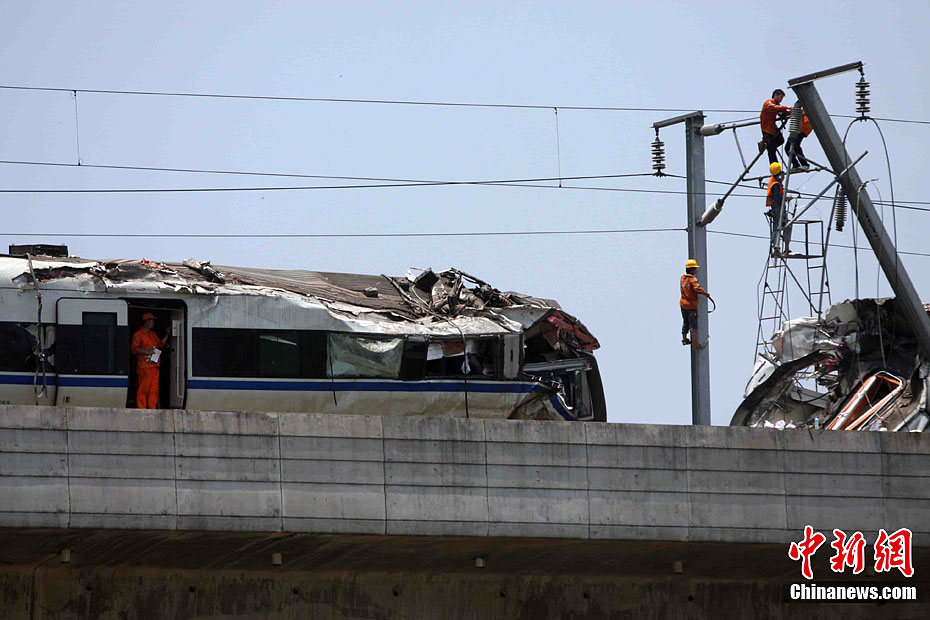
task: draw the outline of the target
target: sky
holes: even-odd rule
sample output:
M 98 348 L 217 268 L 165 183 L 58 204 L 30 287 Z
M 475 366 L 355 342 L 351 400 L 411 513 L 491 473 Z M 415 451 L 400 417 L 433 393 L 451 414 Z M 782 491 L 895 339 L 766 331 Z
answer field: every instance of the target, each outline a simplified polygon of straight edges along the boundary
M 598 357 L 611 422 L 686 424 L 691 422 L 690 355 L 680 343 L 679 280 L 688 251 L 684 231 L 574 234 L 567 231 L 685 228 L 686 196 L 682 178 L 651 176 L 652 123 L 691 110 L 706 110 L 708 123 L 752 118 L 774 88 L 786 88 L 790 78 L 861 59 L 872 88 L 872 116 L 924 123 L 881 122 L 892 174 L 876 126 L 857 122 L 850 127 L 847 147 L 854 156 L 869 151 L 859 168 L 875 200 L 930 201 L 923 182 L 930 131 L 930 42 L 926 36 L 930 5 L 924 2 L 809 2 L 801 6 L 748 2 L 687 3 L 625 2 L 43 2 L 0 1 L 0 87 L 48 87 L 59 91 L 0 88 L 0 160 L 70 166 L 0 163 L 0 248 L 12 243 L 67 243 L 73 256 L 178 261 L 191 257 L 222 265 L 401 275 L 410 267 L 460 268 L 499 287 L 557 300 L 601 341 Z M 727 425 L 742 396 L 755 355 L 758 283 L 766 260 L 767 240 L 719 233 L 767 235 L 763 191 L 739 190 L 709 229 L 706 275 L 718 308 L 710 317 L 712 423 Z M 828 257 L 832 300 L 892 294 L 861 232 L 850 225 L 831 240 L 860 249 L 831 247 Z M 87 166 L 125 166 L 331 176 L 458 181 L 564 178 L 527 187 L 475 185 L 318 189 L 322 186 L 377 184 L 352 180 L 107 169 Z M 884 219 L 902 251 L 929 253 L 930 211 L 887 207 Z M 555 231 L 545 235 L 300 238 L 216 238 L 130 237 L 126 234 L 284 234 L 454 233 Z M 705 140 L 707 179 L 734 182 L 743 170 L 732 132 Z M 90 93 L 94 90 L 535 106 L 521 107 L 417 105 Z M 817 82 L 818 91 L 832 115 L 853 115 L 855 72 Z M 684 129 L 664 128 L 668 174 L 685 174 Z M 923 299 L 930 300 L 930 256 L 904 255 L 902 260 Z M 241 188 L 224 192 L 38 193 L 37 189 L 147 189 Z M 816 194 L 831 180 L 823 172 L 791 182 L 791 187 Z M 737 133 L 745 153 L 755 148 L 758 126 Z M 826 161 L 814 136 L 803 143 L 813 161 Z M 811 218 L 826 219 L 831 205 L 825 199 L 810 210 Z M 571 107 L 654 108 L 649 111 L 579 110 Z M 641 177 L 569 180 L 565 177 L 643 174 Z M 727 186 L 708 183 L 708 204 Z M 796 298 L 792 315 L 809 315 Z M 834 118 L 841 135 L 851 120 Z

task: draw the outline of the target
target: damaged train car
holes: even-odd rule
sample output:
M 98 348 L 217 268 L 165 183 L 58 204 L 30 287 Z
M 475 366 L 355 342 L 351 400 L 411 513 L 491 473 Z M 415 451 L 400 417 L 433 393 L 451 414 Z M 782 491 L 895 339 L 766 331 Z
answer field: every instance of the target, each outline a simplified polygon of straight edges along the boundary
M 821 319 L 803 318 L 786 321 L 771 341 L 773 354 L 759 356 L 741 404 L 731 420 L 731 425 L 785 428 L 805 427 L 838 430 L 906 431 L 922 432 L 930 422 L 928 407 L 930 361 L 920 356 L 917 341 L 894 298 L 845 301 L 832 305 Z
M 201 410 L 229 410 L 606 421 L 606 405 L 594 351 L 600 345 L 583 324 L 551 301 L 495 289 L 484 281 L 458 270 L 409 272 L 401 277 L 211 266 L 208 262 L 159 263 L 146 260 L 92 260 L 62 256 L 18 254 L 0 256 L 0 403 L 114 407 L 135 406 L 136 374 L 129 344 L 145 313 L 153 313 L 159 335 L 172 328 L 161 360 L 159 407 Z

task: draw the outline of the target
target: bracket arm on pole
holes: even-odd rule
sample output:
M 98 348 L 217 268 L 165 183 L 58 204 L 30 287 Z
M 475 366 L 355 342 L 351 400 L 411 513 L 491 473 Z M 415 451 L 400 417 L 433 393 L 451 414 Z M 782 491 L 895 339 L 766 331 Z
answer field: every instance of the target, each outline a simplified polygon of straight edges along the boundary
M 819 199 L 836 184 L 840 182 L 840 178 L 847 173 L 849 169 L 863 159 L 868 153 L 868 151 L 866 151 L 847 166 L 841 173 L 837 174 L 829 184 L 784 226 L 786 228 L 792 225 L 808 210 L 812 207 L 815 202 Z
M 659 129 L 684 122 L 690 119 L 697 117 L 703 118 L 703 111 L 695 111 L 653 123 L 652 127 L 655 129 Z
M 857 70 L 861 70 L 864 65 L 860 60 L 855 62 L 819 71 L 795 78 L 789 80 L 788 85 L 792 88 L 798 85 L 829 77 L 850 71 Z

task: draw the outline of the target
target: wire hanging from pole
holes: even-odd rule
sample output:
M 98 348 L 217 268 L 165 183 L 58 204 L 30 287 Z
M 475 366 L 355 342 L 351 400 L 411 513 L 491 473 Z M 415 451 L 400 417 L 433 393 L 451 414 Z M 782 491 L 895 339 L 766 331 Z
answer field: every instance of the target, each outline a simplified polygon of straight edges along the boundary
M 881 265 L 877 263 L 876 268 L 876 288 L 875 297 L 878 298 L 880 297 L 880 287 Z M 884 226 L 885 222 L 885 205 L 881 203 L 880 208 L 880 212 L 879 216 L 883 226 Z M 881 192 L 876 184 L 874 187 L 879 196 L 879 200 L 881 200 Z
M 82 165 L 80 142 L 79 121 L 78 100 L 77 95 L 77 91 L 73 89 L 72 93 L 74 102 L 75 122 L 76 147 L 77 151 L 77 164 L 78 166 Z
M 558 108 L 554 107 L 555 122 L 556 130 L 557 162 L 558 178 L 559 176 L 558 187 L 561 188 L 562 186 L 561 162 L 560 147 L 560 133 L 559 129 Z

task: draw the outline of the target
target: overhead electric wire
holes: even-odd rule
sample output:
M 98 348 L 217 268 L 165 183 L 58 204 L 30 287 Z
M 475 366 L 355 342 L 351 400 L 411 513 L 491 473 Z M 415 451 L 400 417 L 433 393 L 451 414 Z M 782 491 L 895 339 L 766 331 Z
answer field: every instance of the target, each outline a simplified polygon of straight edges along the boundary
M 898 208 L 902 208 L 923 211 L 930 211 L 930 209 L 922 209 L 914 207 L 902 206 L 905 205 L 930 205 L 930 201 L 904 200 L 895 200 L 894 203 Z M 710 179 L 705 179 L 705 183 L 732 186 L 732 182 Z M 816 194 L 791 190 L 788 192 L 803 197 L 814 198 Z M 761 191 L 765 191 L 763 189 L 752 185 L 740 184 L 736 187 Z M 669 173 L 662 175 L 680 179 L 686 179 L 686 176 Z M 880 201 L 873 201 L 874 204 L 889 205 L 893 203 Z M 748 194 L 730 194 L 734 196 L 748 197 Z M 711 192 L 705 192 L 705 195 L 715 195 Z M 753 195 L 755 198 L 759 195 Z
M 653 172 L 604 175 L 595 175 L 568 177 L 551 177 L 543 179 L 528 179 L 485 181 L 450 181 L 430 179 L 418 179 L 383 177 L 332 175 L 268 172 L 243 171 L 212 169 L 143 166 L 81 163 L 20 160 L 0 160 L 0 164 L 41 166 L 92 169 L 104 169 L 138 171 L 191 173 L 269 177 L 345 180 L 397 183 L 403 186 L 461 184 L 484 185 L 517 185 L 529 181 L 548 181 L 614 178 L 653 177 Z M 577 186 L 573 189 L 604 189 L 609 190 L 621 188 L 590 188 Z M 533 185 L 529 187 L 558 188 L 552 185 Z M 357 185 L 350 188 L 378 187 L 371 185 Z M 335 189 L 339 186 L 320 186 L 324 189 Z
M 688 195 L 686 190 L 665 190 L 567 185 L 558 186 L 537 184 L 544 182 L 552 182 L 561 181 L 557 176 L 537 179 L 517 180 L 452 181 L 365 184 L 353 185 L 261 187 L 230 187 L 226 188 L 208 187 L 186 188 L 97 188 L 37 189 L 0 189 L 0 194 L 122 194 L 145 193 L 195 193 L 303 191 L 318 190 L 375 189 L 415 187 L 476 186 L 523 187 L 535 188 L 637 193 L 675 195 Z M 561 180 L 590 178 L 620 178 L 625 175 L 608 175 L 593 177 L 563 177 Z M 731 197 L 758 198 L 756 194 L 731 194 Z M 633 176 L 652 176 L 648 172 Z M 705 196 L 714 195 L 705 192 Z
M 531 183 L 589 179 L 652 177 L 654 173 L 641 173 L 501 180 L 455 181 L 382 177 L 263 172 L 212 169 L 76 163 L 1 159 L 0 164 L 76 168 L 188 173 L 319 179 L 366 181 L 384 183 L 376 185 L 371 184 L 343 186 L 286 187 L 282 188 L 263 187 L 231 188 L 185 188 L 115 189 L 95 189 L 91 188 L 48 190 L 38 189 L 0 190 L 0 193 L 106 193 L 161 192 L 258 191 L 266 190 L 275 191 L 313 189 L 344 189 L 463 185 L 482 185 L 516 187 L 559 188 L 552 185 L 537 185 Z M 659 190 L 568 185 L 562 185 L 560 189 L 687 195 L 685 190 Z M 757 194 L 731 194 L 736 197 L 757 197 Z M 682 175 L 667 174 L 663 176 L 685 179 Z M 709 179 L 709 183 L 724 183 Z
M 930 121 L 924 120 L 906 119 L 888 118 L 874 117 L 874 120 L 879 120 L 885 122 L 890 122 L 910 124 L 930 125 Z M 860 116 L 853 115 L 833 114 L 832 116 L 839 118 L 854 119 L 858 119 Z
M 371 189 L 434 186 L 477 185 L 498 185 L 519 186 L 520 184 L 577 180 L 610 179 L 652 176 L 652 173 L 634 173 L 632 174 L 606 175 L 587 175 L 563 177 L 543 177 L 535 178 L 464 181 L 451 181 L 443 180 L 343 185 L 232 187 L 157 188 L 87 188 L 41 189 L 30 188 L 22 189 L 0 189 L 0 193 L 49 193 L 53 194 L 64 193 L 166 193 L 233 192 L 292 191 L 320 190 Z M 74 164 L 73 167 L 86 167 Z
M 238 239 L 251 238 L 268 239 L 291 238 L 384 238 L 459 237 L 510 236 L 612 234 L 652 233 L 673 232 L 684 232 L 688 229 L 667 227 L 662 228 L 598 229 L 564 230 L 445 232 L 420 233 L 414 232 L 388 233 L 210 233 L 34 233 L 20 232 L 14 233 L 0 232 L 0 236 L 25 237 L 113 238 L 117 237 L 140 238 L 217 238 L 222 239 L 231 238 Z
M 520 109 L 533 109 L 544 110 L 556 108 L 566 110 L 589 111 L 654 112 L 691 112 L 695 108 L 656 107 L 636 106 L 593 106 L 538 104 L 521 104 L 419 100 L 317 97 L 261 95 L 248 95 L 175 91 L 161 91 L 69 88 L 8 85 L 0 85 L 1 90 L 77 93 L 140 96 L 199 98 L 300 102 L 392 105 L 415 106 Z M 733 114 L 756 114 L 759 110 L 745 109 L 736 109 L 704 108 L 702 112 Z M 930 121 L 909 119 L 883 118 L 875 118 L 880 121 L 930 125 Z M 837 114 L 833 117 L 855 119 L 859 116 Z
M 346 180 L 384 182 L 376 184 L 280 187 L 212 188 L 158 188 L 96 189 L 91 188 L 69 189 L 0 189 L 0 193 L 178 193 L 188 192 L 282 191 L 354 189 L 460 185 L 518 187 L 655 194 L 688 195 L 686 190 L 661 190 L 570 185 L 543 185 L 538 183 L 569 180 L 643 177 L 654 176 L 654 173 L 642 173 L 502 180 L 454 181 L 377 177 L 224 170 L 213 169 L 97 164 L 19 160 L 0 160 L 0 164 L 140 171 L 271 177 Z M 892 204 L 901 209 L 930 212 L 930 208 L 922 208 L 914 205 L 930 205 L 930 201 L 908 201 L 896 200 L 892 203 L 874 202 L 880 205 Z M 732 193 L 730 197 L 747 198 L 759 198 L 761 194 Z M 733 183 L 707 178 L 706 183 L 729 185 Z M 669 174 L 662 175 L 683 180 L 685 175 Z M 740 184 L 741 188 L 763 191 L 750 185 Z M 815 197 L 812 193 L 797 192 L 801 197 Z M 716 196 L 714 192 L 705 192 L 704 196 Z
M 247 95 L 174 91 L 156 91 L 101 89 L 83 89 L 5 85 L 0 85 L 0 89 L 7 90 L 34 91 L 121 95 L 171 97 L 204 98 L 276 101 L 366 104 L 449 107 L 524 109 L 550 110 L 556 108 L 567 110 L 598 111 L 674 112 L 691 112 L 691 108 L 617 106 L 573 106 L 530 104 L 511 104 L 497 103 L 378 99 L 287 96 Z M 751 113 L 751 110 L 720 109 L 705 109 L 704 112 L 725 113 Z
M 537 183 L 570 180 L 629 178 L 654 176 L 654 173 L 641 173 L 606 175 L 591 175 L 567 177 L 551 177 L 528 179 L 480 180 L 453 181 L 373 177 L 261 172 L 123 165 L 83 164 L 18 160 L 0 160 L 0 164 L 100 169 L 128 170 L 255 176 L 349 180 L 385 182 L 376 184 L 272 187 L 190 188 L 127 188 L 25 189 L 0 189 L 0 193 L 18 194 L 23 193 L 137 193 L 232 192 L 291 191 L 312 190 L 375 189 L 411 187 L 464 185 L 541 188 L 654 194 L 687 195 L 686 190 L 666 190 L 568 185 L 542 185 Z M 930 201 L 913 201 L 895 200 L 895 207 L 903 209 L 930 212 L 930 208 L 922 208 L 914 205 L 930 205 Z M 762 194 L 733 193 L 729 197 L 748 198 L 759 198 Z M 707 179 L 706 183 L 732 185 L 728 182 Z M 812 193 L 798 192 L 797 196 L 814 197 Z M 763 191 L 759 188 L 741 184 L 742 188 Z M 684 175 L 664 174 L 669 177 L 684 179 Z M 705 197 L 718 195 L 712 192 L 704 192 Z M 879 201 L 874 204 L 890 204 Z
M 0 160 L 0 164 L 79 168 L 164 172 L 191 173 L 269 177 L 323 179 L 415 183 L 430 182 L 424 179 L 410 179 L 379 177 L 327 175 L 271 172 L 240 171 L 213 169 L 145 166 L 82 163 L 37 161 L 33 160 Z
M 713 230 L 706 231 L 710 234 L 714 234 L 747 238 L 770 240 L 769 236 L 735 232 L 731 231 Z M 930 257 L 930 253 L 898 250 L 898 254 L 925 257 Z M 831 244 L 830 246 L 847 249 L 856 250 L 857 248 L 852 245 L 838 244 Z
M 876 289 L 875 296 L 877 299 L 880 295 L 880 277 L 882 273 L 882 269 L 880 264 L 876 264 Z M 881 207 L 879 218 L 883 226 L 885 223 L 885 208 L 884 204 L 879 203 Z M 897 247 L 897 237 L 896 222 L 894 225 L 894 238 L 893 242 L 895 247 Z M 874 187 L 880 199 L 881 199 L 881 191 L 876 183 Z M 895 265 L 895 273 L 897 278 L 898 261 L 896 256 Z
M 686 232 L 686 228 L 664 227 L 652 228 L 598 229 L 519 231 L 428 232 L 370 233 L 56 233 L 34 232 L 0 232 L 0 237 L 52 237 L 75 238 L 169 238 L 232 239 L 341 238 L 388 238 L 471 237 L 510 236 L 626 234 Z M 720 230 L 708 230 L 709 234 L 755 239 L 769 240 L 769 236 Z M 899 251 L 899 254 L 924 257 L 930 257 L 930 253 Z M 855 249 L 853 245 L 831 244 L 835 247 L 847 249 Z

